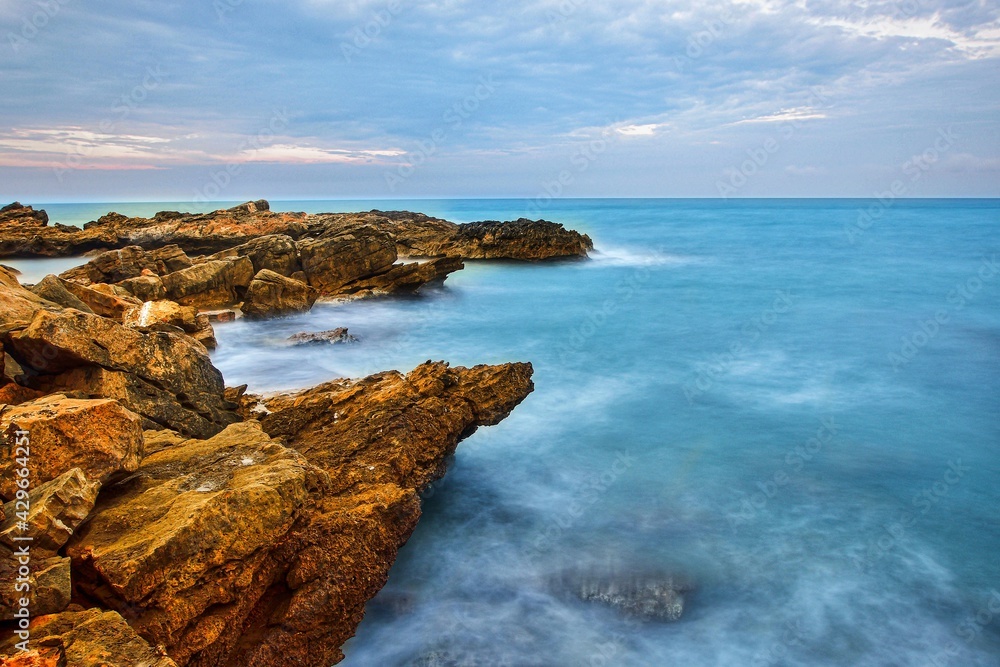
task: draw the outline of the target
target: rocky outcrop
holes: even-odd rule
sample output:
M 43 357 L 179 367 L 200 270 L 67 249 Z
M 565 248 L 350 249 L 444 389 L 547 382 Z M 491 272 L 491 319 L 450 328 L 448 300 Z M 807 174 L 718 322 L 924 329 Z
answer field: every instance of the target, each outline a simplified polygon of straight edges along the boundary
M 184 306 L 168 300 L 159 300 L 146 302 L 127 311 L 123 318 L 123 324 L 127 327 L 150 333 L 154 331 L 186 333 L 210 350 L 217 346 L 214 330 L 207 314 L 199 313 L 198 309 L 191 306 Z
M 284 276 L 268 269 L 262 269 L 255 276 L 247 289 L 242 309 L 244 316 L 248 319 L 265 319 L 306 312 L 310 310 L 318 297 L 318 292 L 307 284 Z
M 369 226 L 359 226 L 347 229 L 331 231 L 320 238 L 303 240 L 297 243 L 303 271 L 311 285 L 323 293 L 336 294 L 343 286 L 360 279 L 388 271 L 397 259 L 395 245 L 387 235 Z
M 241 300 L 254 275 L 252 262 L 243 256 L 234 258 L 208 261 L 162 276 L 162 282 L 168 298 L 181 304 L 195 306 L 199 308 L 211 308 L 228 306 Z
M 118 613 L 95 609 L 35 617 L 30 624 L 30 650 L 22 654 L 14 647 L 21 639 L 15 634 L 0 643 L 0 655 L 12 656 L 3 665 L 14 667 L 178 667 L 171 659 L 152 647 L 135 632 Z
M 32 287 L 31 291 L 38 296 L 66 308 L 73 308 L 88 313 L 94 314 L 94 312 L 90 307 L 74 294 L 68 290 L 61 279 L 53 275 L 48 275 Z
M 230 257 L 246 257 L 251 260 L 255 273 L 264 270 L 269 270 L 286 277 L 291 277 L 302 270 L 295 241 L 290 236 L 278 234 L 261 237 L 212 256 L 211 259 L 224 259 Z
M 0 217 L 0 256 L 68 256 L 96 248 L 112 249 L 138 246 L 148 249 L 174 244 L 184 251 L 197 254 L 230 253 L 239 246 L 247 245 L 235 254 L 252 257 L 255 271 L 266 268 L 291 278 L 295 264 L 286 242 L 284 251 L 272 240 L 262 241 L 262 237 L 284 237 L 296 241 L 335 237 L 361 227 L 368 227 L 390 237 L 400 256 L 447 256 L 468 259 L 508 259 L 531 260 L 585 256 L 593 244 L 588 237 L 551 222 L 522 220 L 504 223 L 494 221 L 459 225 L 417 213 L 372 211 L 365 213 L 330 214 L 278 213 L 270 211 L 266 201 L 261 200 L 225 210 L 204 214 L 161 212 L 151 218 L 133 218 L 111 213 L 85 225 L 83 229 L 61 226 L 50 227 L 27 215 L 15 218 L 26 222 L 5 222 Z
M 167 245 L 151 250 L 146 250 L 138 246 L 130 246 L 101 253 L 86 263 L 62 273 L 61 278 L 86 285 L 92 283 L 116 283 L 148 274 L 159 276 L 182 270 L 191 266 L 194 262 L 176 245 Z
M 5 407 L 0 414 L 0 428 L 5 456 L 0 461 L 0 496 L 6 501 L 13 499 L 17 488 L 15 470 L 21 467 L 14 454 L 18 444 L 17 430 L 30 432 L 29 456 L 32 486 L 42 484 L 78 467 L 88 479 L 104 482 L 136 469 L 143 454 L 140 418 L 112 400 L 102 399 L 88 400 L 72 399 L 62 395 L 52 395 L 19 405 Z
M 341 295 L 363 296 L 386 295 L 413 292 L 426 285 L 444 282 L 449 274 L 464 268 L 464 263 L 459 258 L 444 257 L 421 262 L 412 261 L 393 265 L 388 271 L 374 276 L 354 281 L 342 287 L 339 291 Z
M 161 332 L 143 332 L 127 328 L 108 319 L 71 310 L 60 313 L 39 311 L 28 326 L 7 336 L 3 347 L 31 369 L 33 374 L 27 383 L 31 388 L 49 392 L 71 392 L 90 397 L 114 398 L 130 410 L 140 415 L 148 428 L 169 428 L 192 436 L 209 437 L 239 419 L 223 396 L 224 386 L 221 374 L 211 363 L 205 348 L 185 335 Z
M 87 306 L 86 311 L 121 322 L 124 313 L 142 302 L 126 291 L 116 286 L 101 283 L 87 286 L 56 278 L 60 285 Z
M 36 556 L 54 556 L 65 545 L 77 527 L 86 519 L 94 505 L 101 485 L 98 480 L 89 480 L 81 468 L 73 468 L 67 472 L 32 489 L 29 494 L 28 502 L 29 508 L 24 519 L 15 516 L 18 508 L 13 500 L 4 505 L 4 512 L 9 517 L 0 527 L 0 543 L 12 550 L 19 546 L 17 537 L 31 537 L 31 552 Z

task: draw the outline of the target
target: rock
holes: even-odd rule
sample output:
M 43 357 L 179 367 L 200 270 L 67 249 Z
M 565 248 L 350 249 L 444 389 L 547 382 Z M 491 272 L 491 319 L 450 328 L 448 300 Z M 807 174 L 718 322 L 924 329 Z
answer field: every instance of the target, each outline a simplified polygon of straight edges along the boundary
M 256 274 L 247 291 L 242 308 L 244 316 L 248 319 L 264 319 L 310 311 L 318 296 L 316 290 L 308 285 L 283 276 L 266 268 Z
M 144 275 L 127 279 L 120 282 L 120 286 L 141 301 L 145 302 L 165 299 L 167 295 L 167 291 L 162 281 L 158 276 L 152 275 Z
M 337 294 L 355 296 L 383 295 L 413 292 L 426 285 L 444 281 L 449 274 L 465 267 L 461 259 L 450 257 L 443 257 L 424 262 L 415 262 L 396 264 L 387 271 L 378 275 L 353 282 L 339 289 Z
M 262 270 L 269 270 L 289 278 L 301 270 L 298 252 L 294 239 L 286 235 L 279 235 L 264 236 L 215 255 L 211 258 L 221 258 L 241 256 L 249 258 L 253 265 L 254 272 L 258 273 Z
M 124 291 L 117 291 L 113 286 L 104 284 L 94 284 L 86 286 L 59 278 L 55 278 L 64 289 L 86 305 L 87 309 L 83 311 L 120 321 L 127 310 L 142 303 L 139 300 Z
M 62 311 L 62 306 L 47 300 L 20 286 L 16 277 L 5 270 L 0 268 L 0 336 L 15 329 L 26 327 L 38 310 L 45 310 L 51 312 L 58 312 Z
M 83 312 L 94 313 L 91 308 L 63 285 L 63 281 L 53 275 L 48 275 L 32 287 L 31 291 L 42 298 L 57 304 L 66 308 L 74 308 Z
M 81 253 L 96 247 L 91 238 L 80 238 L 79 229 L 58 225 L 49 226 L 49 218 L 44 210 L 35 211 L 32 207 L 15 202 L 0 209 L 0 256 L 5 257 L 60 256 L 68 256 Z
M 91 517 L 66 548 L 79 575 L 77 587 L 84 594 L 131 617 L 131 626 L 152 642 L 165 645 L 178 664 L 225 664 L 215 646 L 234 643 L 247 619 L 248 610 L 269 591 L 278 564 L 269 555 L 298 523 L 303 522 L 328 481 L 326 475 L 297 453 L 270 439 L 255 422 L 232 425 L 210 440 L 188 440 L 147 457 L 137 474 L 103 492 Z M 311 664 L 323 664 L 317 656 Z
M 239 301 L 252 280 L 253 274 L 253 266 L 251 261 L 243 256 L 229 259 L 207 261 L 167 275 L 161 279 L 169 299 L 184 305 L 189 305 L 201 308 L 211 308 L 227 306 Z
M 569 592 L 583 601 L 600 603 L 614 608 L 628 616 L 645 621 L 678 621 L 683 614 L 685 603 L 684 593 L 693 589 L 690 583 L 670 575 L 656 572 L 632 571 L 618 567 L 592 567 L 588 569 L 573 568 L 562 573 L 554 582 L 559 592 Z
M 147 331 L 158 330 L 159 325 L 165 325 L 179 329 L 200 342 L 208 349 L 214 349 L 217 343 L 215 338 L 214 330 L 207 315 L 200 314 L 194 307 L 181 305 L 168 300 L 146 302 L 142 306 L 133 308 L 126 312 L 123 319 L 123 324 L 127 327 Z
M 86 285 L 92 283 L 117 283 L 142 276 L 144 272 L 158 276 L 181 270 L 192 265 L 191 259 L 176 245 L 168 245 L 154 250 L 146 250 L 139 246 L 130 246 L 119 249 L 102 252 L 85 264 L 68 270 L 60 274 L 61 278 Z
M 202 314 L 208 317 L 211 323 L 225 323 L 235 321 L 237 318 L 237 314 L 235 310 L 229 309 L 222 309 L 224 310 L 201 311 Z
M 16 431 L 27 431 L 32 486 L 38 486 L 78 467 L 88 479 L 104 482 L 136 469 L 143 455 L 142 431 L 139 418 L 113 400 L 103 399 L 85 400 L 68 398 L 62 395 L 52 395 L 0 411 L 0 434 L 3 438 L 4 457 L 0 462 L 0 497 L 10 501 L 17 490 L 15 470 L 21 467 L 16 462 L 15 453 L 23 444 Z
M 58 556 L 41 557 L 32 553 L 29 565 L 28 590 L 29 607 L 32 616 L 56 613 L 65 610 L 71 601 L 72 587 L 71 562 L 69 558 Z M 11 621 L 20 606 L 19 601 L 25 592 L 16 592 L 13 586 L 2 586 L 0 590 L 0 621 Z M 18 559 L 8 547 L 0 545 L 0 580 L 13 583 L 20 575 L 18 568 Z
M 21 667 L 12 660 L 26 659 L 34 661 L 24 664 L 33 667 L 176 667 L 176 663 L 153 648 L 134 631 L 118 613 L 96 609 L 81 611 L 68 611 L 57 614 L 34 617 L 30 625 L 30 651 L 26 654 L 17 652 L 15 645 L 20 639 L 15 635 L 0 643 L 0 655 L 11 656 L 4 664 Z
M 308 276 L 308 283 L 324 294 L 336 294 L 340 288 L 354 281 L 389 270 L 397 259 L 395 245 L 387 234 L 367 226 L 357 226 L 347 229 L 333 231 L 321 238 L 298 241 L 298 248 L 304 273 Z
M 145 333 L 127 328 L 108 319 L 73 311 L 56 314 L 40 311 L 28 327 L 7 337 L 5 349 L 30 366 L 34 373 L 29 386 L 44 391 L 81 392 L 86 395 L 113 398 L 145 419 L 147 427 L 173 429 L 190 436 L 209 437 L 240 418 L 232 410 L 233 406 L 223 398 L 224 384 L 221 374 L 212 364 L 204 347 L 186 336 L 159 332 Z
M 349 334 L 347 328 L 337 328 L 337 329 L 319 332 L 310 333 L 304 332 L 290 336 L 287 340 L 295 345 L 316 345 L 341 344 L 358 342 L 357 338 Z
M 81 468 L 75 468 L 29 491 L 29 508 L 25 522 L 28 526 L 27 530 L 17 524 L 23 519 L 15 516 L 15 501 L 8 502 L 3 509 L 8 518 L 0 527 L 0 542 L 15 551 L 20 544 L 14 537 L 32 537 L 31 548 L 33 556 L 54 556 L 72 535 L 74 530 L 86 519 L 94 505 L 101 485 L 98 481 L 89 481 Z
M 0 387 L 0 409 L 4 405 L 19 405 L 26 402 L 32 401 L 45 395 L 43 392 L 33 390 L 15 383 L 10 383 Z

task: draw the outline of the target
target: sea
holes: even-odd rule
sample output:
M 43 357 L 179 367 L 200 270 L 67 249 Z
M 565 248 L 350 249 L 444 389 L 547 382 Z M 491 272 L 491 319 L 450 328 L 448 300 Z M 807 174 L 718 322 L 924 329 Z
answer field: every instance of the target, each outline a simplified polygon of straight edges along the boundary
M 589 260 L 536 263 L 471 261 L 439 287 L 408 297 L 319 304 L 309 314 L 275 321 L 220 324 L 214 361 L 231 385 L 248 384 L 254 393 L 301 389 L 338 377 L 356 377 L 442 359 L 457 365 L 531 361 L 536 390 L 501 425 L 481 429 L 461 444 L 447 476 L 424 493 L 422 519 L 345 653 L 344 666 L 700 666 L 989 667 L 1000 661 L 1000 200 L 659 200 L 655 199 L 425 200 L 408 201 L 271 201 L 274 211 L 415 210 L 457 222 L 545 217 L 590 235 L 596 247 Z M 583 579 L 624 590 L 637 579 L 684 587 L 685 612 L 677 622 L 646 618 L 578 593 Z M 195 206 L 169 203 L 34 204 L 64 224 L 81 224 L 111 210 L 135 216 Z M 292 347 L 285 340 L 293 333 L 348 327 L 358 344 Z M 25 283 L 82 260 L 3 260 L 24 271 Z

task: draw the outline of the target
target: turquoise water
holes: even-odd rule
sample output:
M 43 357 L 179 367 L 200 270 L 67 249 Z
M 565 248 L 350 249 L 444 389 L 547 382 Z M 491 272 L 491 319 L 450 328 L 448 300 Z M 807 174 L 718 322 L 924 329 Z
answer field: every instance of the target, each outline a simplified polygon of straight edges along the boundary
M 258 391 L 306 387 L 326 380 L 443 359 L 463 365 L 523 360 L 534 362 L 536 390 L 501 426 L 482 430 L 461 445 L 449 475 L 427 494 L 424 517 L 346 652 L 348 667 L 407 665 L 985 666 L 1000 665 L 1000 271 L 1000 200 L 875 202 L 864 200 L 563 200 L 547 204 L 540 214 L 591 234 L 598 250 L 592 261 L 545 264 L 474 263 L 423 297 L 320 305 L 309 315 L 277 322 L 221 324 L 215 360 L 231 385 L 246 383 Z M 671 573 L 695 583 L 679 623 L 641 623 L 568 594 L 553 580 L 578 563 L 613 564 L 620 571 Z M 411 202 L 273 202 L 275 210 L 415 209 L 458 221 L 517 218 L 528 205 L 513 199 Z M 283 343 L 288 334 L 347 326 L 362 342 L 353 346 L 290 348 Z M 70 206 L 59 221 L 83 222 Z

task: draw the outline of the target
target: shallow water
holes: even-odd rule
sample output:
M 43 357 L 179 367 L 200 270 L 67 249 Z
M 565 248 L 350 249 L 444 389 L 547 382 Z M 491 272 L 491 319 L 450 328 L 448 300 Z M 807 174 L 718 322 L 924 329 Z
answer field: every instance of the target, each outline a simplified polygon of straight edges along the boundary
M 532 264 L 475 262 L 423 297 L 318 305 L 311 314 L 280 321 L 219 325 L 216 361 L 231 385 L 249 383 L 256 392 L 300 387 L 441 358 L 462 365 L 525 360 L 534 362 L 536 391 L 501 425 L 477 433 L 461 445 L 449 475 L 426 495 L 423 519 L 357 634 L 345 648 L 347 665 L 701 665 L 1000 666 L 1000 405 L 1000 269 L 990 264 L 1000 249 L 1000 201 L 897 201 L 862 232 L 852 225 L 870 201 L 567 200 L 554 202 L 542 215 L 591 234 L 598 250 L 592 261 Z M 640 622 L 595 603 L 582 602 L 557 583 L 567 568 L 580 564 L 626 572 L 672 574 L 695 583 L 678 623 Z M 275 210 L 415 209 L 459 221 L 521 217 L 527 204 L 512 199 L 402 202 L 273 202 Z M 287 335 L 344 326 L 362 340 L 355 345 L 288 347 Z

